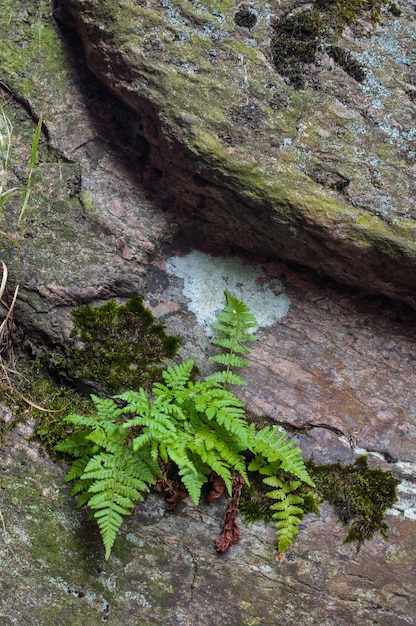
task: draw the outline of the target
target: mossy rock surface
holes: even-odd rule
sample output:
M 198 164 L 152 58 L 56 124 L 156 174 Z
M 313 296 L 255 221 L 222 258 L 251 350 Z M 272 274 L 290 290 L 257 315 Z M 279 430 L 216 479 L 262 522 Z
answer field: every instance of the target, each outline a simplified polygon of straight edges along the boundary
M 18 248 L 11 239 L 21 239 L 21 255 L 18 280 L 20 288 L 15 310 L 16 327 L 28 334 L 30 344 L 47 343 L 51 359 L 54 346 L 67 344 L 73 325 L 71 313 L 73 308 L 86 303 L 100 304 L 114 296 L 124 300 L 143 294 L 146 281 L 146 266 L 173 228 L 139 188 L 135 176 L 126 168 L 118 150 L 124 132 L 117 120 L 127 121 L 133 115 L 108 93 L 76 57 L 74 45 L 65 45 L 54 17 L 54 8 L 50 1 L 0 0 L 0 38 L 2 42 L 2 71 L 0 83 L 0 106 L 12 123 L 12 132 L 6 189 L 16 187 L 19 191 L 1 207 L 0 220 L 0 257 L 10 270 L 8 286 L 11 290 L 16 277 Z M 32 142 L 38 118 L 43 112 L 43 124 L 32 181 L 30 198 L 22 225 L 17 225 L 26 184 Z
M 343 529 L 336 523 L 328 507 L 322 507 L 322 517 L 308 516 L 303 524 L 301 541 L 297 540 L 283 561 L 279 563 L 273 544 L 274 530 L 261 524 L 244 529 L 243 541 L 227 555 L 220 557 L 215 553 L 213 539 L 218 536 L 225 508 L 224 502 L 195 507 L 185 502 L 177 512 L 167 513 L 162 497 L 152 496 L 137 508 L 136 515 L 125 520 L 110 561 L 105 562 L 101 541 L 95 525 L 88 521 L 85 511 L 76 509 L 69 487 L 63 484 L 65 471 L 40 454 L 37 445 L 26 441 L 31 431 L 30 425 L 21 424 L 10 434 L 0 450 L 1 474 L 0 582 L 2 591 L 0 602 L 1 623 L 5 625 L 68 626 L 109 624 L 113 626 L 175 626 L 184 623 L 206 626 L 219 623 L 229 626 L 273 626 L 277 619 L 286 626 L 324 624 L 331 617 L 332 623 L 342 626 L 371 626 L 376 623 L 400 626 L 416 618 L 413 592 L 413 569 L 415 554 L 415 524 L 390 515 L 392 540 L 388 543 L 378 538 L 364 545 L 358 556 L 352 545 L 342 545 Z M 2 419 L 6 411 L 0 406 Z
M 75 27 L 81 36 L 89 67 L 110 90 L 137 112 L 138 122 L 130 141 L 146 145 L 148 183 L 191 214 L 201 239 L 304 263 L 347 283 L 415 303 L 416 231 L 414 127 L 412 120 L 416 82 L 411 70 L 416 50 L 413 8 L 386 2 L 294 2 L 241 4 L 227 0 L 171 1 L 58 0 L 60 20 Z

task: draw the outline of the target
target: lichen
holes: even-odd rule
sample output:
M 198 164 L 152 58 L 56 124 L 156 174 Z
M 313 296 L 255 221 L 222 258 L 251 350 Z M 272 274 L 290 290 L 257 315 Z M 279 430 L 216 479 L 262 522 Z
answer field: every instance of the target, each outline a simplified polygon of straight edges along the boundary
M 260 327 L 271 326 L 286 315 L 290 306 L 290 301 L 284 292 L 284 288 L 280 281 L 268 278 L 260 266 L 243 264 L 239 258 L 214 256 L 198 251 L 193 251 L 182 257 L 172 257 L 167 260 L 166 269 L 168 273 L 181 277 L 184 281 L 183 293 L 189 300 L 188 307 L 195 315 L 199 323 L 203 325 L 209 335 L 212 331 L 212 324 L 216 321 L 218 312 L 223 306 L 225 289 L 229 289 L 237 297 L 243 300 L 251 309 Z

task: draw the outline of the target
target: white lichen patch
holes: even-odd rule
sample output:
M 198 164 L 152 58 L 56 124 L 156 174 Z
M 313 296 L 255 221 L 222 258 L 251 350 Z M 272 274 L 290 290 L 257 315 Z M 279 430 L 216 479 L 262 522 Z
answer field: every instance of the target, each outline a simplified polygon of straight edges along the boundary
M 122 595 L 123 598 L 127 600 L 133 600 L 142 606 L 142 607 L 151 608 L 151 605 L 143 594 L 139 593 L 140 592 L 125 591 Z
M 387 514 L 393 515 L 410 519 L 416 520 L 416 486 L 414 482 L 404 480 L 397 486 L 397 491 L 398 499 L 394 506 L 386 511 Z
M 225 300 L 224 292 L 227 288 L 231 293 L 250 307 L 260 327 L 271 326 L 286 315 L 290 306 L 290 299 L 283 293 L 284 289 L 282 283 L 267 276 L 259 265 L 246 265 L 239 258 L 225 257 L 217 257 L 198 251 L 193 251 L 182 257 L 171 257 L 166 264 L 166 271 L 184 280 L 183 294 L 189 299 L 189 308 L 194 314 L 197 320 L 205 329 L 207 334 L 211 334 L 212 324 L 216 321 L 218 312 L 223 308 Z
M 105 572 L 101 572 L 98 578 L 98 579 L 102 586 L 106 588 L 108 591 L 113 592 L 113 593 L 117 591 L 117 579 L 115 575 L 116 574 L 109 574 Z

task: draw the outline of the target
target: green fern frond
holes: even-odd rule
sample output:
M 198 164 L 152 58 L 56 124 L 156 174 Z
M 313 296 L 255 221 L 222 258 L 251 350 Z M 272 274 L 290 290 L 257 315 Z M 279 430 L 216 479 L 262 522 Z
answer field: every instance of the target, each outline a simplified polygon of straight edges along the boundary
M 262 480 L 266 484 L 275 487 L 275 489 L 266 493 L 268 497 L 279 501 L 272 504 L 270 508 L 274 512 L 272 516 L 277 530 L 279 552 L 284 552 L 289 548 L 293 541 L 294 536 L 299 532 L 298 527 L 302 520 L 304 512 L 302 506 L 304 502 L 303 498 L 294 492 L 299 488 L 301 481 L 283 480 L 276 476 L 272 476 Z
M 196 409 L 201 413 L 207 413 L 207 417 L 210 419 L 220 407 L 226 406 L 243 408 L 244 404 L 231 392 L 219 386 L 205 383 L 201 383 L 198 388 L 198 393 L 192 393 L 187 396 L 192 399 Z
M 76 479 L 80 478 L 83 474 L 86 466 L 90 457 L 86 456 L 85 457 L 79 458 L 74 461 L 72 465 L 65 478 L 65 482 L 69 482 Z
M 232 353 L 223 353 L 225 354 L 220 354 L 210 357 L 210 360 L 214 362 L 219 363 L 225 366 L 229 365 L 235 367 L 248 367 L 249 365 L 248 361 Z
M 193 502 L 197 505 L 200 502 L 202 486 L 209 481 L 207 476 L 203 474 L 196 471 L 195 467 L 192 463 L 188 463 L 190 464 L 180 467 L 179 472 L 180 477 L 188 492 Z
M 185 387 L 189 380 L 194 366 L 194 360 L 190 359 L 178 365 L 166 368 L 162 373 L 166 386 L 172 389 L 177 389 L 181 387 Z M 155 388 L 158 388 L 158 384 L 156 382 Z
M 112 422 L 117 422 L 122 412 L 120 408 L 116 404 L 113 399 L 104 398 L 100 398 L 92 393 L 91 398 L 94 404 L 97 411 L 97 415 L 99 419 L 105 422 L 114 421 Z
M 82 426 L 90 429 L 93 422 L 90 416 L 84 416 L 76 414 L 70 414 L 64 418 L 64 421 L 78 426 Z
M 206 377 L 206 381 L 218 384 L 222 386 L 227 384 L 231 384 L 239 386 L 246 386 L 247 382 L 241 377 L 231 371 L 222 370 L 214 373 Z
M 101 448 L 109 452 L 116 453 L 123 446 L 127 439 L 128 434 L 121 426 L 110 423 L 102 427 L 98 427 L 86 436 L 86 439 L 94 443 Z
M 225 353 L 210 357 L 211 361 L 222 364 L 227 368 L 220 379 L 211 375 L 206 378 L 207 381 L 218 382 L 220 381 L 224 387 L 228 384 L 236 384 L 241 385 L 243 380 L 239 377 L 232 382 L 231 377 L 233 367 L 245 367 L 250 364 L 244 359 L 236 355 L 241 354 L 248 354 L 253 351 L 245 345 L 244 342 L 256 340 L 256 336 L 249 331 L 257 326 L 257 321 L 247 305 L 245 305 L 227 290 L 225 291 L 226 301 L 225 307 L 218 317 L 218 323 L 214 324 L 213 328 L 219 333 L 219 337 L 215 338 L 212 343 L 225 349 Z
M 230 496 L 231 494 L 232 485 L 231 480 L 233 472 L 240 474 L 249 483 L 246 470 L 246 461 L 241 452 L 247 448 L 243 445 L 240 445 L 231 439 L 227 442 L 222 429 L 219 433 L 214 429 L 209 429 L 205 424 L 201 423 L 197 425 L 194 425 L 193 436 L 189 438 L 186 445 L 188 449 L 202 461 L 204 467 L 199 466 L 198 468 L 201 473 L 208 475 L 214 472 L 223 478 Z
M 213 344 L 227 349 L 231 351 L 231 356 L 235 359 L 236 353 L 243 354 L 251 354 L 252 349 L 242 344 L 243 341 L 254 341 L 255 337 L 254 335 L 242 333 L 236 328 L 223 325 L 214 324 L 213 327 L 218 331 L 228 333 L 233 331 L 238 332 L 238 336 L 229 338 L 219 338 L 211 340 Z M 218 362 L 217 357 L 212 357 L 211 360 Z M 245 366 L 248 366 L 247 361 Z
M 302 458 L 301 451 L 294 440 L 286 440 L 286 434 L 280 430 L 279 426 L 267 426 L 256 432 L 254 430 L 254 426 L 251 426 L 253 449 L 256 456 L 249 466 L 249 470 L 253 471 L 260 470 L 269 464 L 278 463 L 278 467 L 291 474 L 310 485 L 315 486 L 307 471 L 306 467 Z
M 68 437 L 55 446 L 55 449 L 66 454 L 76 457 L 82 457 L 91 450 L 92 446 L 91 442 L 86 439 L 86 438 L 90 432 L 88 428 L 87 430 L 82 430 L 76 431 L 72 436 Z
M 257 328 L 258 324 L 256 319 L 247 305 L 238 299 L 227 290 L 225 291 L 226 301 L 225 307 L 218 316 L 218 322 L 213 324 L 213 328 L 219 331 L 225 335 L 230 339 L 237 341 L 245 341 L 256 340 L 255 335 L 250 332 L 253 329 Z M 248 349 L 245 347 L 244 352 Z
M 144 500 L 143 493 L 149 492 L 149 485 L 155 483 L 154 473 L 157 467 L 151 461 L 146 463 L 141 458 L 138 463 L 137 455 L 133 454 L 130 448 L 126 448 L 119 454 L 114 455 L 108 452 L 103 452 L 90 459 L 85 468 L 82 479 L 91 483 L 88 489 L 89 498 L 85 500 L 97 520 L 106 552 L 106 560 L 108 558 L 119 528 L 122 522 L 122 516 L 130 514 L 135 502 Z
M 120 399 L 126 403 L 124 407 L 122 412 L 141 416 L 148 416 L 151 408 L 151 404 L 147 395 L 144 389 L 140 388 L 138 392 L 128 391 L 122 394 L 115 396 L 116 399 Z
M 118 532 L 123 520 L 122 515 L 126 515 L 130 513 L 130 509 L 123 509 L 123 507 L 119 507 L 116 503 L 109 501 L 106 506 L 94 512 L 94 517 L 97 522 L 105 549 L 105 559 L 108 560 Z
M 85 505 L 87 505 L 91 495 L 88 491 L 89 485 L 90 487 L 90 482 L 86 481 L 82 481 L 82 492 L 80 488 L 80 495 L 77 502 L 77 507 L 80 508 Z M 75 490 L 76 485 L 74 485 L 74 487 L 71 493 L 71 495 L 76 495 Z

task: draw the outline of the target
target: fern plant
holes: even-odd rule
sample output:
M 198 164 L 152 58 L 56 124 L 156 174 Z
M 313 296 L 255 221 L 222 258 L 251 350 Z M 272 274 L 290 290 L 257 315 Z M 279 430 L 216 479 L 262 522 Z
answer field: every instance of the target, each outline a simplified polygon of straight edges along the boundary
M 199 503 L 203 486 L 213 472 L 223 479 L 228 495 L 232 495 L 233 483 L 238 476 L 249 484 L 248 472 L 256 471 L 265 476 L 264 482 L 273 488 L 268 495 L 277 501 L 271 506 L 277 529 L 279 551 L 283 552 L 291 543 L 303 513 L 302 507 L 303 499 L 295 493 L 302 481 L 312 485 L 298 448 L 293 441 L 287 441 L 277 426 L 257 430 L 247 422 L 244 405 L 227 387 L 231 384 L 242 385 L 247 384 L 232 368 L 249 366 L 244 356 L 252 352 L 245 342 L 256 340 L 252 330 L 257 325 L 254 316 L 245 304 L 226 291 L 226 304 L 214 327 L 218 334 L 213 343 L 223 349 L 221 353 L 211 357 L 212 361 L 221 365 L 223 369 L 208 376 L 203 380 L 193 380 L 194 363 L 191 359 L 162 371 L 163 382 L 155 383 L 150 397 L 142 387 L 137 391 L 128 391 L 111 399 L 93 398 L 97 411 L 94 417 L 70 415 L 66 419 L 81 429 L 57 446 L 58 450 L 77 457 L 65 480 L 76 480 L 72 493 L 79 496 L 78 505 L 88 504 L 98 523 L 108 559 L 124 514 L 130 514 L 136 501 L 141 499 L 160 474 L 159 463 L 174 462 L 180 477 L 194 503 Z
M 145 493 L 149 492 L 149 486 L 155 484 L 157 477 L 161 475 L 158 464 L 146 452 L 138 453 L 134 451 L 127 431 L 122 426 L 123 412 L 112 399 L 100 399 L 92 394 L 92 398 L 98 413 L 93 418 L 74 414 L 69 415 L 65 420 L 79 427 L 75 433 L 56 446 L 58 451 L 77 457 L 65 478 L 66 482 L 75 480 L 71 495 L 78 495 L 78 507 L 87 504 L 98 524 L 105 549 L 105 558 L 108 559 L 124 515 L 130 515 L 137 501 L 143 501 Z

